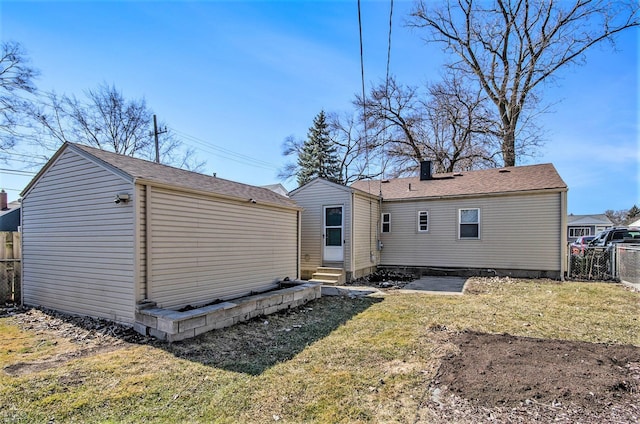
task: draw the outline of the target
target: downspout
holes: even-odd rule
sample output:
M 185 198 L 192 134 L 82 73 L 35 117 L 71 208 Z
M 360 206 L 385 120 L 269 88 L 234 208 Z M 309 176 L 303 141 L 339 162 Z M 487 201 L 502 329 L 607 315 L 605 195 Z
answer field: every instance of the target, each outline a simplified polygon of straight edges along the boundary
M 20 294 L 21 296 L 20 301 L 20 305 L 24 307 L 24 280 L 25 282 L 24 275 L 25 275 L 24 268 L 24 257 L 25 259 L 24 250 L 24 196 L 20 203 L 20 224 L 19 228 L 20 232 L 20 252 L 21 256 L 20 261 L 21 272 L 20 277 L 21 278 L 20 285 Z
M 301 269 L 300 271 L 301 263 L 301 215 L 302 211 L 298 209 L 297 214 L 297 248 L 296 271 L 296 280 L 300 280 L 301 276 Z
M 565 280 L 565 273 L 567 270 L 566 266 L 567 264 L 567 245 L 566 241 L 567 231 L 567 195 L 568 189 L 560 192 L 560 203 L 561 207 L 560 226 L 560 262 L 560 280 L 563 281 Z
M 376 240 L 377 258 L 376 269 L 380 265 L 382 256 L 382 251 L 383 247 L 381 239 L 382 225 L 382 212 L 383 208 L 382 205 L 383 203 L 382 190 L 380 189 L 378 200 L 378 208 L 376 220 Z
M 350 271 L 353 279 L 353 274 L 356 270 L 355 263 L 355 248 L 354 250 L 355 242 L 354 226 L 355 216 L 355 194 L 353 190 L 351 190 L 351 202 L 349 210 L 350 242 L 349 250 L 350 250 L 349 266 L 349 270 L 344 271 Z
M 133 223 L 133 277 L 134 292 L 133 299 L 134 307 L 137 311 L 137 306 L 140 300 L 141 293 L 140 292 L 144 277 L 141 274 L 141 261 L 142 257 L 141 248 L 141 240 L 143 233 L 140 220 L 140 216 L 142 204 L 142 194 L 143 186 L 138 185 L 135 181 L 132 182 L 133 202 L 133 215 L 132 219 Z M 146 298 L 146 293 L 142 293 L 142 299 Z
M 145 287 L 144 296 L 149 301 L 152 294 L 151 286 L 153 277 L 152 266 L 152 228 L 151 222 L 152 216 L 152 191 L 151 186 L 147 184 L 145 187 L 145 281 Z

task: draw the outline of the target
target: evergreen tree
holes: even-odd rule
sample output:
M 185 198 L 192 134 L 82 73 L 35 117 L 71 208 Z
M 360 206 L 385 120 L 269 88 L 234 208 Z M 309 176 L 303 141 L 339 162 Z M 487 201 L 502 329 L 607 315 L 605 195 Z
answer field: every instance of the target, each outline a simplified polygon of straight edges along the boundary
M 323 178 L 336 183 L 342 183 L 340 172 L 340 162 L 338 155 L 337 148 L 330 137 L 328 125 L 324 111 L 321 111 L 314 119 L 312 128 L 310 127 L 307 137 L 298 155 L 297 166 L 298 164 L 297 181 L 300 187 L 317 177 Z

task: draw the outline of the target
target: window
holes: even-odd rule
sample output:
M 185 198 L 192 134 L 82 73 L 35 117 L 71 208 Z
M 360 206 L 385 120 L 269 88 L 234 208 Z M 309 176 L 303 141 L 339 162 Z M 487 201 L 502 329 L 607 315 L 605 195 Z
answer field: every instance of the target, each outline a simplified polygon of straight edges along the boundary
M 474 209 L 459 209 L 459 239 L 479 239 L 480 215 L 480 210 L 476 208 Z
M 381 232 L 384 233 L 389 233 L 390 231 L 390 213 L 383 213 L 382 216 L 382 220 L 381 218 L 382 223 Z
M 574 228 L 569 228 L 569 237 L 577 237 L 575 238 L 582 236 L 590 236 L 590 228 L 588 227 L 572 227 Z
M 428 211 L 419 211 L 418 214 L 418 232 L 428 232 Z

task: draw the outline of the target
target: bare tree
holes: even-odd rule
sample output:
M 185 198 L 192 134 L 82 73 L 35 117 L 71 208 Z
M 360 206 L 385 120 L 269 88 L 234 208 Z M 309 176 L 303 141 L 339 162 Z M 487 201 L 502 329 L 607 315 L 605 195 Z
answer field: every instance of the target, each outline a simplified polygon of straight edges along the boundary
M 149 132 L 152 113 L 147 107 L 144 99 L 138 100 L 126 100 L 121 92 L 114 87 L 102 84 L 96 90 L 89 90 L 85 92 L 86 100 L 80 100 L 74 96 L 59 96 L 55 93 L 46 93 L 45 107 L 37 113 L 37 119 L 48 132 L 50 136 L 61 142 L 75 142 L 125 155 L 136 156 L 149 149 L 153 142 Z
M 383 83 L 373 89 L 364 104 L 359 97 L 355 103 L 365 111 L 372 137 L 378 140 L 375 145 L 381 155 L 387 157 L 391 168 L 389 174 L 395 176 L 413 174 L 422 160 L 431 160 L 436 172 L 449 172 L 481 168 L 495 165 L 496 150 L 495 145 L 495 133 L 485 97 L 478 91 L 473 91 L 457 80 L 445 78 L 442 82 L 432 85 L 422 93 L 417 87 L 399 85 L 393 77 L 387 83 Z
M 380 175 L 384 166 L 381 161 L 385 159 L 380 156 L 380 152 L 375 143 L 375 138 L 371 138 L 365 137 L 364 130 L 361 121 L 356 118 L 353 114 L 345 113 L 341 114 L 337 113 L 329 113 L 327 119 L 329 126 L 330 136 L 334 143 L 338 148 L 338 154 L 340 159 L 341 179 L 346 184 L 350 184 L 358 180 L 368 178 L 374 178 Z
M 389 163 L 392 168 L 390 172 L 392 176 L 399 176 L 414 170 L 421 160 L 426 159 L 425 152 L 426 139 L 425 124 L 426 115 L 421 97 L 417 87 L 398 84 L 394 78 L 390 78 L 388 84 L 384 82 L 373 88 L 367 98 L 363 99 L 357 95 L 354 105 L 363 111 L 370 139 L 376 140 L 375 145 L 383 150 L 383 156 L 389 159 Z
M 427 115 L 428 130 L 431 135 L 431 142 L 427 147 L 430 156 L 434 158 L 436 172 L 450 172 L 490 167 L 494 167 L 496 163 L 495 157 L 499 151 L 496 147 L 496 140 L 491 111 L 487 107 L 487 101 L 480 91 L 475 91 L 465 85 L 453 76 L 435 84 L 431 85 L 428 90 L 429 98 L 425 108 Z
M 607 41 L 613 42 L 615 35 L 629 28 L 638 26 L 638 3 L 634 1 L 606 0 L 579 0 L 556 2 L 549 0 L 534 1 L 528 0 L 445 0 L 444 5 L 431 7 L 434 3 L 420 0 L 412 13 L 411 26 L 428 29 L 427 41 L 441 43 L 445 51 L 453 53 L 458 59 L 447 66 L 456 73 L 473 76 L 497 109 L 497 126 L 501 140 L 502 158 L 505 166 L 515 166 L 517 158 L 517 138 L 523 112 L 537 107 L 536 89 L 544 82 L 553 78 L 561 68 L 585 61 L 585 52 L 595 45 Z
M 0 151 L 6 151 L 15 146 L 18 129 L 23 123 L 29 103 L 23 96 L 35 93 L 36 89 L 33 81 L 39 73 L 29 65 L 29 61 L 25 51 L 19 43 L 10 41 L 2 41 L 0 45 Z
M 296 160 L 301 153 L 304 141 L 305 140 L 296 139 L 294 135 L 288 135 L 282 143 L 282 154 L 286 157 L 294 157 Z M 289 180 L 294 177 L 295 177 L 298 171 L 297 161 L 295 162 L 287 162 L 279 171 L 277 176 L 280 180 L 285 181 Z
M 640 216 L 640 209 L 634 204 L 630 209 L 626 210 L 616 210 L 618 211 L 610 210 L 606 210 L 605 214 L 611 221 L 615 225 L 628 225 Z
M 83 144 L 125 155 L 133 156 L 153 161 L 155 157 L 155 146 L 152 121 L 153 113 L 147 106 L 145 99 L 127 100 L 116 87 L 102 84 L 97 89 L 85 91 L 85 99 L 80 100 L 74 96 L 58 95 L 54 93 L 45 93 L 40 105 L 31 112 L 49 139 L 55 140 L 56 144 L 69 141 Z M 169 130 L 165 130 L 159 136 L 160 162 L 199 172 L 205 164 L 196 160 L 192 149 L 184 149 L 181 141 Z

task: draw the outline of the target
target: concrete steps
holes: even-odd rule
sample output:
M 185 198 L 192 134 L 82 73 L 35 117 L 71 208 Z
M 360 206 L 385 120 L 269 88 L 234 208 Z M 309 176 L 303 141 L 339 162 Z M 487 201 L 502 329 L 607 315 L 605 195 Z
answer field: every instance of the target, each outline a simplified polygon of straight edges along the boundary
M 319 283 L 325 285 L 329 285 L 333 286 L 345 284 L 345 274 L 343 269 L 339 268 L 319 267 L 312 277 L 308 282 Z

